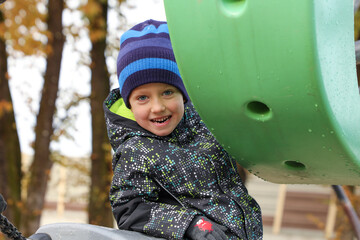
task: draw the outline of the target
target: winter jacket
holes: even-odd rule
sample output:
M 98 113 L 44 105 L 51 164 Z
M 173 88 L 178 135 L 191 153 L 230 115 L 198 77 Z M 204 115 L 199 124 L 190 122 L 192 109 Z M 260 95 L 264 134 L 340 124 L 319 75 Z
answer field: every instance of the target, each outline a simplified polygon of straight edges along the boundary
M 234 167 L 235 163 L 231 157 L 217 141 L 207 128 L 195 110 L 191 102 L 186 103 L 184 116 L 176 128 L 169 136 L 161 137 L 153 134 L 140 127 L 135 121 L 117 114 L 109 110 L 116 103 L 119 107 L 122 101 L 119 90 L 115 89 L 109 95 L 104 104 L 105 116 L 109 139 L 114 151 L 113 162 L 113 170 L 114 174 L 110 191 L 110 199 L 114 216 L 119 228 L 141 232 L 157 237 L 169 239 L 184 239 L 185 232 L 193 218 L 197 215 L 204 215 L 229 229 L 228 236 L 235 236 L 239 239 L 248 239 L 257 240 L 262 239 L 262 223 L 260 207 L 248 193 Z

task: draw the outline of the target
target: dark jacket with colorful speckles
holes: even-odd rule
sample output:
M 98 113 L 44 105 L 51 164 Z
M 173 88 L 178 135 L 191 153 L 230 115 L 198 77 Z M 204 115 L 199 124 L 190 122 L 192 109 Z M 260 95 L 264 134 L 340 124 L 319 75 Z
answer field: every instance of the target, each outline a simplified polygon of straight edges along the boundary
M 119 90 L 115 89 L 109 95 L 104 104 L 105 115 L 109 139 L 114 151 L 113 162 L 113 169 L 114 173 L 110 193 L 110 199 L 114 215 L 119 228 L 141 232 L 157 237 L 169 239 L 183 239 L 186 230 L 195 215 L 204 215 L 229 229 L 226 233 L 232 239 L 248 239 L 257 240 L 262 239 L 262 224 L 260 208 L 254 199 L 250 196 L 233 166 L 233 160 L 208 130 L 190 102 L 185 104 L 185 111 L 183 119 L 170 135 L 163 137 L 157 136 L 140 127 L 136 122 L 110 111 L 110 107 L 121 98 Z

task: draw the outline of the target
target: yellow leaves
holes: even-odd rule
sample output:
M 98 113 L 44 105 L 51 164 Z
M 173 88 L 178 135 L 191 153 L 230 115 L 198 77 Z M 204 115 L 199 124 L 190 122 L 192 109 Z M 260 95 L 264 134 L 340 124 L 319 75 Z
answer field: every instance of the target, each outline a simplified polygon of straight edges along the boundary
M 107 142 L 103 142 L 102 145 L 102 149 L 106 152 L 111 152 L 111 144 L 110 146 L 109 142 L 105 141 Z
M 93 0 L 89 0 L 85 5 L 81 7 L 81 10 L 90 21 L 102 14 L 102 10 L 101 6 L 97 1 Z
M 42 212 L 42 210 L 38 209 L 36 209 L 32 211 L 32 215 L 35 217 L 36 216 L 41 216 Z
M 21 201 L 16 201 L 15 204 L 17 207 L 18 208 L 20 209 L 24 208 L 24 203 Z
M 4 22 L 0 22 L 0 38 L 2 39 L 6 38 L 4 37 L 5 35 L 6 30 L 5 32 L 6 29 L 5 24 Z
M 41 6 L 45 6 L 46 3 L 42 0 L 8 0 L 4 5 L 3 13 L 5 17 L 5 21 L 0 24 L 0 37 L 6 40 L 8 45 L 12 47 L 13 50 L 21 52 L 25 55 L 31 55 L 35 54 L 40 55 L 44 55 L 45 53 L 47 39 L 46 32 L 46 25 L 44 22 L 46 18 L 45 12 Z
M 13 109 L 12 103 L 8 101 L 4 100 L 0 100 L 0 117 L 4 116 L 2 115 L 8 112 L 11 112 Z
M 105 38 L 106 36 L 106 30 L 96 29 L 98 30 L 94 30 L 90 32 L 90 38 L 91 42 L 96 42 Z
M 46 169 L 45 174 L 48 176 L 50 176 L 51 172 L 51 169 Z
M 105 38 L 106 37 L 107 29 L 106 22 L 104 18 L 103 17 L 103 12 L 102 5 L 101 1 L 95 0 L 88 0 L 87 4 L 84 5 L 80 10 L 84 13 L 85 17 L 89 20 L 89 24 L 90 32 L 89 30 L 90 38 L 91 42 L 96 42 L 101 40 Z

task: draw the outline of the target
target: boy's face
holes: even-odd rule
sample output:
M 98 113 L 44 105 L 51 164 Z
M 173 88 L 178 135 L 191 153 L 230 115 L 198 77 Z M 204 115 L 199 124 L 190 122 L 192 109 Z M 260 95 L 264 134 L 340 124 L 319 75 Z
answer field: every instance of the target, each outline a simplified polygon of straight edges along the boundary
M 184 100 L 181 91 L 171 85 L 163 83 L 150 83 L 139 86 L 132 91 L 129 98 L 129 102 L 136 121 L 141 127 L 159 136 L 165 136 L 170 134 L 174 130 L 181 120 L 184 114 Z

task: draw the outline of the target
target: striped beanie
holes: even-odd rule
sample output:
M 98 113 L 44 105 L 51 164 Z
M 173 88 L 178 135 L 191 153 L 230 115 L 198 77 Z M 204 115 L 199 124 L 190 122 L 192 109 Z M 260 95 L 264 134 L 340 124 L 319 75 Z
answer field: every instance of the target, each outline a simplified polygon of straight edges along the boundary
M 129 97 L 133 89 L 139 86 L 150 83 L 164 83 L 172 85 L 176 87 L 181 91 L 186 102 L 189 98 L 179 72 L 171 44 L 169 34 L 167 23 L 153 20 L 148 20 L 136 25 L 122 35 L 119 54 L 117 60 L 117 74 L 120 87 L 120 92 L 127 107 L 130 108 Z

